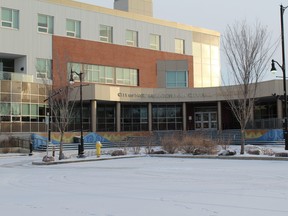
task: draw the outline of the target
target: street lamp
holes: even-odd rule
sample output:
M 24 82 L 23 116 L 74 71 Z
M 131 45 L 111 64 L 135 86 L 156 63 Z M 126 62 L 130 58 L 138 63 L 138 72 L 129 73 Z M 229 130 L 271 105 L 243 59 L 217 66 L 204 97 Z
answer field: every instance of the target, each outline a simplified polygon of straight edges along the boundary
M 283 73 L 283 82 L 284 98 L 283 103 L 284 101 L 284 112 L 283 116 L 284 120 L 283 131 L 285 142 L 285 150 L 288 150 L 288 132 L 287 113 L 287 102 L 286 83 L 286 78 L 285 59 L 285 52 L 284 33 L 284 23 L 283 18 L 284 12 L 287 7 L 283 7 L 282 3 L 280 6 L 280 13 L 281 29 L 281 33 L 282 51 L 282 65 L 281 65 L 276 61 L 272 59 L 271 72 L 274 73 L 277 71 L 275 65 L 275 63 L 280 67 Z
M 70 79 L 70 84 L 74 84 L 74 82 L 73 73 L 79 76 L 80 82 L 80 127 L 81 131 L 80 140 L 80 145 L 78 147 L 78 157 L 81 158 L 85 157 L 84 152 L 84 148 L 83 131 L 83 107 L 82 90 L 82 77 L 83 73 L 82 72 L 78 73 L 74 71 L 73 72 L 71 68 Z

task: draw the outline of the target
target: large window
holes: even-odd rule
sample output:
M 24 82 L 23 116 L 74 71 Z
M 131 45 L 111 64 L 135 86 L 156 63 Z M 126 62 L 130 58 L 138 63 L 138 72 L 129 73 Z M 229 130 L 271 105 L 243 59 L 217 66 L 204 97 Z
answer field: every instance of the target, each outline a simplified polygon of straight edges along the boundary
M 138 47 L 138 33 L 137 31 L 127 30 L 126 31 L 126 38 L 125 36 L 126 41 L 126 45 L 136 47 Z
M 137 86 L 138 84 L 138 74 L 137 70 L 124 68 L 116 68 L 116 84 L 121 85 Z
M 152 124 L 153 130 L 182 130 L 183 128 L 182 108 L 182 105 L 178 104 L 180 105 L 153 105 L 152 110 Z
M 128 105 L 122 104 L 121 109 L 121 131 L 147 131 L 148 129 L 148 110 L 147 105 Z
M 185 54 L 185 41 L 181 39 L 175 39 L 175 52 L 181 54 Z
M 185 71 L 167 71 L 166 74 L 166 87 L 169 88 L 186 88 L 188 85 L 187 80 L 187 72 Z
M 51 62 L 52 64 L 51 60 L 47 59 L 43 59 L 40 58 L 36 59 L 36 66 L 37 74 L 37 78 L 46 78 L 51 79 Z
M 67 19 L 66 22 L 66 35 L 70 37 L 74 37 L 79 38 L 81 37 L 81 22 L 76 20 Z
M 116 106 L 113 104 L 97 104 L 97 131 L 116 131 Z
M 4 27 L 16 29 L 19 29 L 19 11 L 17 10 L 6 8 L 1 8 L 1 26 Z
M 38 32 L 45 33 L 53 34 L 54 32 L 54 18 L 51 16 L 40 14 L 38 14 Z
M 157 50 L 161 50 L 161 42 L 160 38 L 161 39 L 160 35 L 150 34 L 150 49 Z
M 100 41 L 109 43 L 113 43 L 113 27 L 104 25 L 100 25 Z
M 70 70 L 76 71 L 77 73 L 84 72 L 83 81 L 90 82 L 94 82 L 106 84 L 126 85 L 129 86 L 138 86 L 138 69 L 121 68 L 106 66 L 95 65 L 83 64 L 73 63 L 69 63 L 67 67 L 68 70 L 68 74 L 70 74 Z M 78 79 L 78 76 L 74 78 Z

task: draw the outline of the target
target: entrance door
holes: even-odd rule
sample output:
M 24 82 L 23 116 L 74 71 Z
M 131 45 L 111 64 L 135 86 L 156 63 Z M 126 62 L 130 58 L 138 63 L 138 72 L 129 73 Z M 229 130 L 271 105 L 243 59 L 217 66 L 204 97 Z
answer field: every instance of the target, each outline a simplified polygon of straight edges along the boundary
M 215 112 L 196 112 L 195 115 L 195 128 L 196 130 L 209 129 L 217 129 L 217 113 Z

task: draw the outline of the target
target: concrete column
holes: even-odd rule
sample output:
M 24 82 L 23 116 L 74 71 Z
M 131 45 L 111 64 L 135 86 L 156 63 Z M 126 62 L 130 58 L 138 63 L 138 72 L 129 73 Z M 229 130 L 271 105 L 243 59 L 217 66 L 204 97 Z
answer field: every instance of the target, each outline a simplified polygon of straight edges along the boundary
M 222 131 L 223 127 L 222 129 L 222 106 L 221 101 L 218 101 L 217 104 L 218 113 L 217 111 L 218 115 L 217 118 L 218 124 L 218 130 L 221 131 Z
M 148 127 L 150 133 L 152 130 L 152 104 L 150 103 L 148 103 Z
M 91 128 L 92 132 L 96 132 L 97 124 L 97 102 L 98 101 L 95 100 L 91 101 Z
M 278 119 L 282 119 L 283 117 L 283 104 L 281 100 L 277 99 L 277 117 Z
M 186 131 L 187 129 L 187 114 L 186 103 L 184 102 L 182 103 L 183 115 L 182 113 L 183 117 L 183 131 Z
M 121 103 L 119 102 L 117 102 L 116 109 L 116 128 L 117 132 L 120 132 L 121 130 Z

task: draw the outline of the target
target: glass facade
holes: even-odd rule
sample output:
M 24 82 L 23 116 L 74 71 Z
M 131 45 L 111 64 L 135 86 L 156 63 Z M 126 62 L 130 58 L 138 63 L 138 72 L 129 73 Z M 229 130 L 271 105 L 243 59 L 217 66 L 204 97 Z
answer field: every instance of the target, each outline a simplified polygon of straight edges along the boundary
M 96 130 L 100 132 L 102 131 L 109 132 L 109 131 L 112 132 L 116 131 L 116 105 L 114 104 L 103 104 L 99 103 L 98 105 L 97 103 L 97 128 Z
M 192 50 L 194 61 L 194 87 L 213 87 L 220 86 L 221 82 L 220 67 L 220 50 L 219 37 L 207 35 L 206 34 L 198 33 L 193 32 L 193 37 Z
M 183 123 L 182 108 L 182 104 L 176 105 L 158 104 L 160 105 L 153 105 L 152 108 L 152 129 L 155 130 L 183 130 Z
M 46 111 L 47 107 L 44 101 L 46 98 L 46 86 L 41 84 L 23 82 L 19 81 L 4 80 L 0 80 L 0 132 L 44 132 L 46 127 L 45 122 Z
M 74 104 L 73 109 L 68 128 L 69 131 L 79 131 L 81 130 L 80 115 L 80 109 L 81 111 L 80 102 L 79 104 L 78 102 Z M 83 102 L 83 110 L 82 114 L 83 130 L 86 131 L 91 131 L 91 107 L 89 102 Z M 57 130 L 56 128 L 55 130 Z
M 130 104 L 128 105 L 122 104 L 121 107 L 121 131 L 147 131 L 148 129 L 148 110 L 147 105 L 134 105 Z

